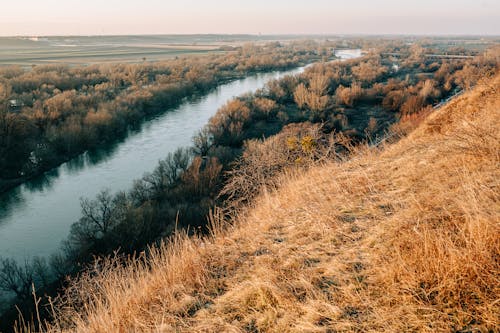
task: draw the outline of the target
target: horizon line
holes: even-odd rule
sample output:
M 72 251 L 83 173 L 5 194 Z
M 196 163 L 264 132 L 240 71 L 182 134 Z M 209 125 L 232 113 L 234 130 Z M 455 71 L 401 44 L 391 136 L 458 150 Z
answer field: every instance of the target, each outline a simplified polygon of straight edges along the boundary
M 259 37 L 273 36 L 292 37 L 299 36 L 303 37 L 314 36 L 333 36 L 337 37 L 348 36 L 360 36 L 383 37 L 388 36 L 413 37 L 430 36 L 441 37 L 454 36 L 458 37 L 462 36 L 473 37 L 500 37 L 500 34 L 488 33 L 476 34 L 478 33 L 144 33 L 126 33 L 122 34 L 41 34 L 43 35 L 33 34 L 7 35 L 0 35 L 0 38 L 38 37 L 115 37 L 138 36 L 254 36 Z

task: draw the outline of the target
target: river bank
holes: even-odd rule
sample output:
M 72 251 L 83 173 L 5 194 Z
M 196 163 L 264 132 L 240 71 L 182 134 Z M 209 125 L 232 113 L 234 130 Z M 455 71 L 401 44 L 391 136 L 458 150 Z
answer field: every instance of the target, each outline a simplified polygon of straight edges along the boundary
M 265 68 L 248 70 L 244 73 L 228 75 L 216 80 L 201 89 L 195 86 L 186 87 L 181 95 L 169 96 L 168 101 L 164 102 L 159 105 L 147 106 L 139 111 L 144 115 L 137 119 L 132 119 L 125 129 L 123 128 L 113 136 L 105 139 L 95 144 L 95 147 L 84 147 L 80 150 L 74 151 L 68 154 L 60 155 L 53 159 L 45 159 L 43 163 L 39 163 L 29 174 L 14 178 L 2 178 L 0 175 L 0 195 L 20 185 L 29 180 L 34 179 L 55 168 L 75 158 L 89 150 L 106 145 L 111 145 L 124 139 L 131 127 L 137 126 L 151 117 L 168 111 L 177 107 L 183 103 L 191 99 L 196 99 L 209 93 L 219 86 L 257 74 L 278 71 L 289 70 L 296 67 L 301 67 L 318 59 L 310 59 L 310 61 L 303 63 L 301 62 L 294 65 L 278 66 L 271 70 Z M 153 95 L 152 99 L 156 98 Z
M 80 218 L 80 197 L 93 198 L 103 188 L 107 188 L 114 192 L 127 189 L 131 184 L 131 179 L 136 179 L 156 165 L 158 160 L 180 147 L 190 146 L 192 136 L 207 123 L 209 118 L 232 97 L 261 88 L 270 80 L 289 74 L 296 74 L 302 71 L 303 67 L 293 70 L 254 74 L 244 79 L 237 80 L 221 85 L 205 96 L 197 96 L 190 100 L 183 102 L 179 107 L 156 115 L 133 131 L 123 141 L 109 147 L 104 147 L 93 152 L 89 151 L 76 157 L 56 168 L 30 180 L 0 196 L 0 252 L 4 256 L 14 258 L 19 261 L 36 256 L 48 256 L 58 250 L 61 241 L 67 237 L 70 225 Z

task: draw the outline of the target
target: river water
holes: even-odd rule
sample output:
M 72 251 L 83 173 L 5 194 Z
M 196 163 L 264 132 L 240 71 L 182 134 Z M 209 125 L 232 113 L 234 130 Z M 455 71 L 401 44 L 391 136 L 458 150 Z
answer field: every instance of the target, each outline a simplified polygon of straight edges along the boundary
M 158 161 L 177 148 L 191 146 L 192 137 L 202 128 L 221 106 L 234 97 L 260 89 L 270 80 L 303 72 L 304 66 L 291 70 L 257 74 L 219 86 L 207 95 L 187 101 L 175 109 L 170 109 L 145 122 L 137 129 L 131 130 L 123 141 L 104 147 L 98 151 L 88 152 L 36 178 L 0 195 L 0 257 L 10 257 L 20 262 L 35 256 L 46 257 L 56 252 L 69 234 L 70 226 L 81 217 L 80 198 L 93 198 L 103 189 L 108 188 L 112 193 L 130 188 L 133 180 L 154 169 Z M 336 55 L 342 59 L 352 59 L 361 56 L 361 50 L 336 50 Z
M 62 241 L 68 236 L 71 224 L 78 220 L 81 215 L 80 198 L 85 197 L 93 199 L 101 189 L 107 188 L 114 192 L 130 188 L 133 180 L 139 178 L 146 172 L 152 171 L 157 165 L 158 160 L 165 158 L 167 154 L 181 147 L 190 146 L 192 137 L 202 128 L 221 106 L 233 97 L 262 88 L 268 80 L 280 78 L 285 75 L 300 73 L 304 68 L 297 68 L 292 70 L 277 72 L 258 74 L 222 85 L 205 96 L 190 100 L 147 121 L 138 129 L 132 130 L 123 141 L 91 153 L 88 152 L 50 171 L 7 192 L 0 196 L 0 256 L 13 258 L 19 261 L 36 256 L 45 257 L 57 251 Z

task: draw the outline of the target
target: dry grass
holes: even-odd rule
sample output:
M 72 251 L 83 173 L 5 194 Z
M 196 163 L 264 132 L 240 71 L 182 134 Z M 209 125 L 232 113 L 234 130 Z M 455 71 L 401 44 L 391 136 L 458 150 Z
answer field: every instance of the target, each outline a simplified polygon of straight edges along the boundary
M 68 292 L 78 301 L 59 309 L 59 323 L 48 330 L 56 333 L 60 324 L 66 331 L 87 332 L 323 332 L 348 331 L 377 332 L 499 331 L 500 295 L 499 155 L 500 75 L 433 114 L 406 138 L 397 143 L 378 150 L 365 148 L 349 161 L 312 168 L 303 174 L 285 175 L 279 189 L 262 194 L 240 217 L 238 223 L 224 231 L 214 226 L 214 236 L 206 239 L 178 236 L 169 244 L 153 251 L 150 259 L 131 260 L 126 268 L 118 269 L 110 262 L 97 277 L 85 276 Z

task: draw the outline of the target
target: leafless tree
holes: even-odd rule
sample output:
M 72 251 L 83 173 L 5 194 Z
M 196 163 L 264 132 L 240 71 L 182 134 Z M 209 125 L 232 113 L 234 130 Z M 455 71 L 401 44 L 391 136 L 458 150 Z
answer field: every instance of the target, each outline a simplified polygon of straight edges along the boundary
M 14 259 L 0 259 L 0 290 L 8 292 L 14 293 L 18 299 L 27 299 L 31 294 L 31 287 L 34 280 L 34 268 L 27 262 L 20 266 Z

